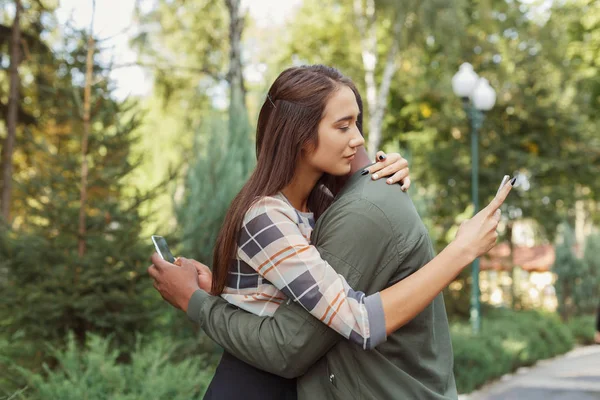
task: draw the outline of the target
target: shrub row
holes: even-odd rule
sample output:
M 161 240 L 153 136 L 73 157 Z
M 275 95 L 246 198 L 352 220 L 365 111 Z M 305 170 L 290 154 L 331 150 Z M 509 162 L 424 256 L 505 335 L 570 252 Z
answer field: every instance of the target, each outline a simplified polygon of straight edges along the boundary
M 214 372 L 213 368 L 203 368 L 203 356 L 193 355 L 180 362 L 174 361 L 172 356 L 177 354 L 177 346 L 171 338 L 158 338 L 142 344 L 142 340 L 138 339 L 135 351 L 131 353 L 130 363 L 118 363 L 118 351 L 114 350 L 109 338 L 89 335 L 85 351 L 78 348 L 72 334 L 65 350 L 52 350 L 58 364 L 55 369 L 46 367 L 44 373 L 37 373 L 21 367 L 13 366 L 26 378 L 27 386 L 10 396 L 10 400 L 40 400 L 44 399 L 79 400 L 106 400 L 170 399 L 179 400 L 201 399 Z
M 502 375 L 513 371 L 522 366 L 529 366 L 539 360 L 549 358 L 569 351 L 574 346 L 574 338 L 569 327 L 561 322 L 557 315 L 535 311 L 516 311 L 505 309 L 493 309 L 488 311 L 483 319 L 481 333 L 477 335 L 472 335 L 470 326 L 466 323 L 456 323 L 451 326 L 455 361 L 455 376 L 459 393 L 468 393 L 485 383 Z
M 139 339 L 130 363 L 118 363 L 118 352 L 111 349 L 110 339 L 91 335 L 88 339 L 86 349 L 81 351 L 71 336 L 65 351 L 52 350 L 58 365 L 51 369 L 46 368 L 43 374 L 13 365 L 12 370 L 26 380 L 27 388 L 12 395 L 10 399 L 46 399 L 77 400 L 84 398 L 90 400 L 111 398 L 117 400 L 145 398 L 200 399 L 210 381 L 213 371 L 200 356 L 195 355 L 178 362 L 178 345 L 169 338 L 159 338 L 143 344 Z M 592 344 L 594 334 L 594 316 L 573 317 L 568 324 L 563 324 L 557 315 L 533 311 L 514 311 L 506 309 L 494 309 L 486 312 L 480 335 L 472 335 L 469 323 L 453 323 L 451 327 L 455 361 L 455 376 L 459 393 L 468 393 L 485 383 L 524 366 L 532 365 L 537 361 L 565 353 L 573 347 L 575 341 L 581 344 Z M 10 346 L 1 346 L 5 350 Z
M 596 326 L 595 315 L 584 315 L 580 316 L 576 316 L 571 318 L 567 323 L 568 326 L 571 331 L 574 338 L 577 343 L 583 345 L 587 345 L 594 344 L 595 326 Z

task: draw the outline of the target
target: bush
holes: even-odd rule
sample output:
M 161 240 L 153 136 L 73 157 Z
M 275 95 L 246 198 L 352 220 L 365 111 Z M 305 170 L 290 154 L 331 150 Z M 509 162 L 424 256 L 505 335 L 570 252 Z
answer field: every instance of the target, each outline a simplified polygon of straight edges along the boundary
M 27 380 L 28 390 L 13 395 L 14 400 L 21 399 L 99 400 L 103 399 L 120 400 L 135 400 L 144 398 L 181 400 L 188 399 L 201 399 L 214 371 L 201 368 L 201 357 L 189 358 L 180 362 L 171 362 L 171 355 L 175 353 L 178 345 L 167 339 L 159 338 L 143 344 L 141 338 L 137 339 L 135 349 L 131 356 L 131 363 L 121 364 L 117 362 L 119 351 L 114 349 L 110 340 L 94 335 L 88 336 L 85 349 L 80 350 L 74 337 L 70 334 L 65 351 L 53 349 L 53 355 L 58 361 L 58 366 L 52 370 L 46 366 L 44 375 L 16 367 Z
M 569 328 L 561 323 L 560 319 L 556 315 L 532 311 L 515 311 L 504 309 L 494 309 L 489 311 L 483 321 L 482 330 L 479 335 L 472 335 L 469 324 L 463 323 L 457 323 L 451 327 L 454 352 L 454 360 L 456 383 L 460 393 L 468 393 L 490 380 L 497 378 L 522 366 L 532 365 L 539 360 L 555 356 L 571 349 L 573 345 L 573 337 Z
M 25 387 L 27 382 L 24 376 L 12 366 L 18 365 L 23 368 L 36 371 L 40 369 L 42 355 L 36 350 L 38 346 L 24 339 L 21 331 L 11 335 L 5 336 L 0 335 L 0 400 L 10 398 L 17 391 Z
M 574 338 L 577 343 L 583 345 L 587 345 L 594 344 L 594 341 L 596 317 L 595 315 L 584 315 L 571 318 L 568 322 L 567 325 L 571 332 Z

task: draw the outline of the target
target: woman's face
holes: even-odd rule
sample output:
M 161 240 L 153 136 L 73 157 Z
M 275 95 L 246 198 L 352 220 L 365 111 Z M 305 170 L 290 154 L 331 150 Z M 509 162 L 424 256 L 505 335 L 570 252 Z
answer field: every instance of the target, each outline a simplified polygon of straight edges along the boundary
M 337 176 L 347 175 L 351 169 L 351 164 L 358 147 L 364 145 L 364 140 L 356 124 L 359 113 L 359 109 L 354 92 L 348 87 L 344 85 L 334 92 L 326 104 L 324 116 L 318 127 L 318 146 L 314 149 L 305 151 L 305 160 L 312 167 L 322 172 Z

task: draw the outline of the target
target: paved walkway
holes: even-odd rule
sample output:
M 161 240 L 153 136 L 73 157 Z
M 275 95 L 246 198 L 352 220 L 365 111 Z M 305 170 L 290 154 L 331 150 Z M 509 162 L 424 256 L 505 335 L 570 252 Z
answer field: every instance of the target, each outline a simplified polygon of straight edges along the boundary
M 465 400 L 546 400 L 600 400 L 600 345 L 578 348 L 562 356 L 553 359 L 541 361 L 531 368 L 521 368 L 514 374 L 508 375 L 472 394 L 459 397 Z

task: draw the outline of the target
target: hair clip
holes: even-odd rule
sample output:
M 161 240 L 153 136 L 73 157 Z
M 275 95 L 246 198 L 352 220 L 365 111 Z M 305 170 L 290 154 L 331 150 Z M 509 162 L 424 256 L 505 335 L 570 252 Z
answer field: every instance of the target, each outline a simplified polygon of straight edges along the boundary
M 277 108 L 276 107 L 274 103 L 269 94 L 267 94 L 267 97 L 270 103 L 272 104 L 273 108 Z

